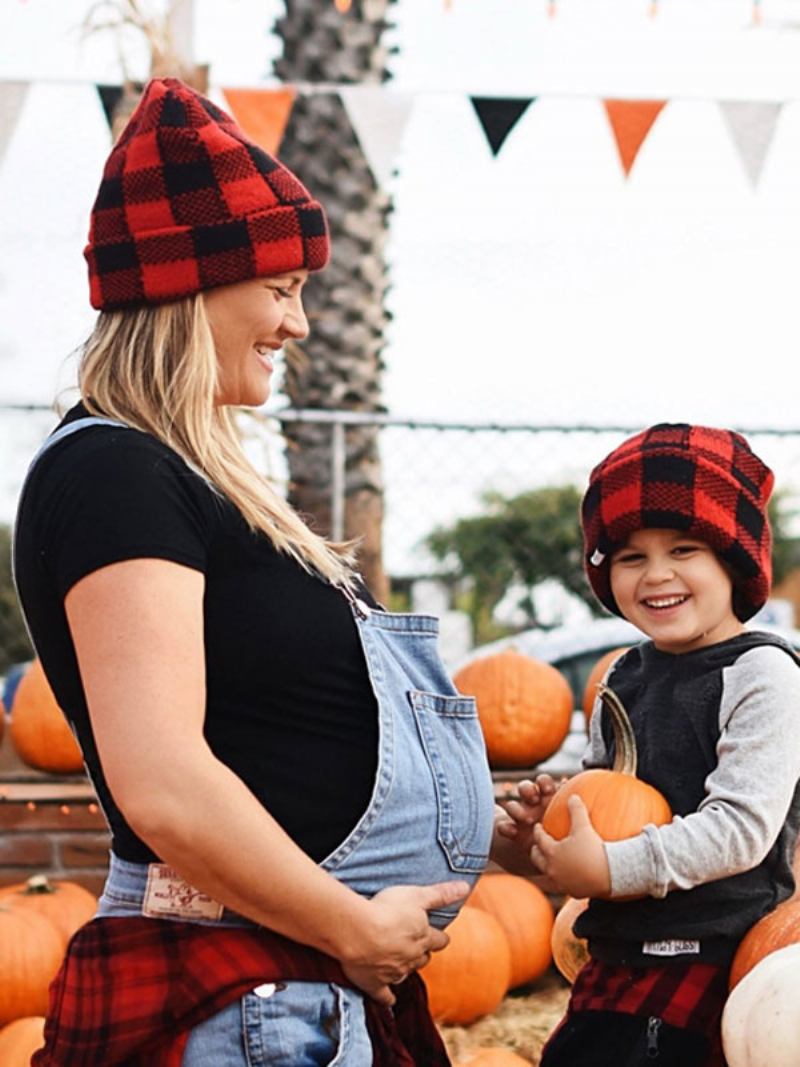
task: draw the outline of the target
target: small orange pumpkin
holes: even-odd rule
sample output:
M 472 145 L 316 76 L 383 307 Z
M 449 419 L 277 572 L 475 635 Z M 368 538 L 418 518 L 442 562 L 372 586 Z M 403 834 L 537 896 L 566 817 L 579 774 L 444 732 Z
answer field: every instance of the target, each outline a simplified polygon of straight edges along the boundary
M 540 977 L 547 969 L 551 962 L 550 936 L 554 920 L 553 908 L 545 894 L 526 878 L 508 873 L 488 873 L 481 876 L 467 901 L 468 905 L 482 909 L 495 917 L 506 932 L 511 952 L 511 971 L 509 985 L 511 989 Z
M 426 985 L 430 1010 L 434 1019 L 443 1023 L 466 1025 L 497 1009 L 508 989 L 511 969 L 511 951 L 503 928 L 495 917 L 476 907 L 464 907 L 446 930 L 451 940 L 443 950 L 433 953 L 431 959 L 419 972 Z
M 572 692 L 565 677 L 554 666 L 510 649 L 474 660 L 459 670 L 454 677 L 455 686 L 462 694 L 475 696 L 490 765 L 499 768 L 532 767 L 553 755 L 562 745 L 569 731 L 573 708 Z
M 792 898 L 785 901 L 754 924 L 739 944 L 731 966 L 729 978 L 729 989 L 733 989 L 736 984 L 766 956 L 791 944 L 800 943 L 800 899 Z
M 31 767 L 53 773 L 76 773 L 83 770 L 83 758 L 79 747 L 46 679 L 40 660 L 36 658 L 27 668 L 17 687 L 12 704 L 10 734 L 15 747 L 21 759 Z
M 475 1049 L 464 1059 L 458 1061 L 455 1067 L 532 1067 L 531 1061 L 523 1058 L 511 1050 L 498 1046 L 487 1046 Z
M 582 700 L 582 705 L 587 725 L 590 721 L 597 693 L 597 686 L 604 678 L 611 664 L 624 653 L 628 650 L 629 646 L 624 646 L 607 651 L 594 665 L 588 676 L 584 689 Z
M 637 757 L 634 733 L 622 703 L 610 687 L 600 684 L 597 691 L 610 715 L 615 739 L 615 756 L 613 769 L 592 769 L 580 772 L 560 787 L 551 800 L 542 820 L 544 830 L 559 841 L 569 834 L 571 823 L 567 800 L 577 794 L 586 805 L 592 825 L 604 841 L 617 841 L 637 835 L 647 824 L 664 825 L 672 820 L 672 812 L 664 796 L 652 786 L 636 778 Z
M 17 1019 L 9 1023 L 0 1030 L 0 1063 L 5 1067 L 30 1067 L 31 1058 L 34 1052 L 43 1047 L 44 1043 L 44 1027 L 45 1019 L 41 1016 L 31 1016 Z
M 587 940 L 575 936 L 573 926 L 576 919 L 586 908 L 589 902 L 587 898 L 566 897 L 561 907 L 556 914 L 551 935 L 551 946 L 554 963 L 561 974 L 572 985 L 576 976 L 589 959 Z
M 48 988 L 60 966 L 64 953 L 63 936 L 46 917 L 16 907 L 0 904 L 0 1026 L 24 1016 L 45 1015 L 48 1005 Z
M 0 902 L 41 914 L 50 920 L 61 933 L 64 939 L 64 947 L 75 932 L 95 915 L 97 904 L 95 896 L 82 886 L 70 881 L 50 881 L 42 874 L 33 876 L 24 883 L 11 885 L 0 889 Z

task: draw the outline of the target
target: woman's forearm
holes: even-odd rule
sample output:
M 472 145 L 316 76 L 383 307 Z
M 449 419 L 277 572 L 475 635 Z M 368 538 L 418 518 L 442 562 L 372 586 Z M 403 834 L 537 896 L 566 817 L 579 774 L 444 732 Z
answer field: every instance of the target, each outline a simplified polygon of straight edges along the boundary
M 199 751 L 182 753 L 179 767 L 169 758 L 169 767 L 151 768 L 155 785 L 129 810 L 124 812 L 134 831 L 169 865 L 187 881 L 224 906 L 271 929 L 337 957 L 356 960 L 369 951 L 371 914 L 367 902 L 320 868 L 288 836 L 236 775 L 223 765 L 202 744 Z

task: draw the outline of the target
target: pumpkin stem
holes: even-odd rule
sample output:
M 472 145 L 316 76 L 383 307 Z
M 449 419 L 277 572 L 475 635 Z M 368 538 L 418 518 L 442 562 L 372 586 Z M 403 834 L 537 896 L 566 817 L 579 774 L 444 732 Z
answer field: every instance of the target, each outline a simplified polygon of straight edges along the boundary
M 613 770 L 626 775 L 636 776 L 637 768 L 637 754 L 635 736 L 626 709 L 617 695 L 609 686 L 601 682 L 598 686 L 598 693 L 604 708 L 608 711 L 615 740 L 615 752 Z
M 36 874 L 27 879 L 25 893 L 27 895 L 38 895 L 55 893 L 56 889 L 50 883 L 46 875 L 42 874 Z

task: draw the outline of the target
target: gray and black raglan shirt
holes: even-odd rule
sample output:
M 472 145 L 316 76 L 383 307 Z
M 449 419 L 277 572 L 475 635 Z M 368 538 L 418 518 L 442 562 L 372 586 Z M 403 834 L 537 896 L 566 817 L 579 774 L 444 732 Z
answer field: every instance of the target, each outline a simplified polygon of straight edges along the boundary
M 627 708 L 639 749 L 637 776 L 665 794 L 675 817 L 666 827 L 649 826 L 634 838 L 606 844 L 614 900 L 593 902 L 576 924 L 576 933 L 589 939 L 592 954 L 597 958 L 637 965 L 661 963 L 671 958 L 727 962 L 746 929 L 793 892 L 792 858 L 800 824 L 800 662 L 789 646 L 774 634 L 752 631 L 718 644 L 678 656 L 660 651 L 649 641 L 636 646 L 615 662 L 607 680 Z M 614 747 L 611 726 L 596 706 L 584 766 L 611 766 Z

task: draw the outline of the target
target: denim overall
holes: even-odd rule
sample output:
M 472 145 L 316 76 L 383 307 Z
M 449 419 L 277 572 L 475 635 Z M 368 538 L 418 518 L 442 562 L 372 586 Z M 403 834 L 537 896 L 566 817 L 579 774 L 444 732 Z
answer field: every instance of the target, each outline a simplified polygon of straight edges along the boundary
M 390 885 L 429 885 L 457 878 L 473 884 L 486 865 L 492 832 L 493 790 L 474 700 L 457 693 L 437 651 L 438 622 L 434 617 L 372 610 L 352 594 L 347 593 L 379 712 L 379 760 L 372 795 L 364 814 L 344 841 L 322 863 L 323 868 L 358 893 L 368 898 Z M 372 1059 L 360 993 L 327 983 L 288 982 L 261 986 L 192 1030 L 182 1067 L 368 1067 Z M 99 904 L 98 916 L 127 916 L 141 913 L 149 867 L 121 860 L 112 855 L 108 879 Z M 90 418 L 71 423 L 48 439 L 42 450 L 79 428 L 112 420 Z M 459 904 L 430 913 L 430 923 L 441 928 L 455 917 Z M 220 918 L 195 921 L 225 925 L 251 925 L 249 920 L 224 909 Z

